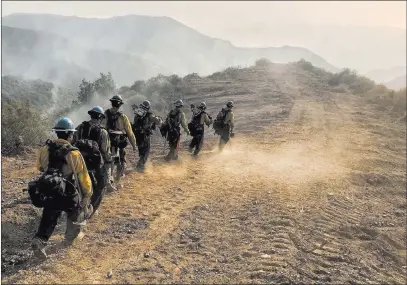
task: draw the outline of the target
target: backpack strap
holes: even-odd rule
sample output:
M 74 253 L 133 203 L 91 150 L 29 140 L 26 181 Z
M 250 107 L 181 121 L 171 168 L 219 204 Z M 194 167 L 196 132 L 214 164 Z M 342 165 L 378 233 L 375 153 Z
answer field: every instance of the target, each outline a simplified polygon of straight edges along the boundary
M 79 196 L 79 200 L 81 201 L 83 200 L 83 196 L 81 186 L 80 188 L 78 176 L 75 171 L 73 163 L 71 156 L 70 159 L 67 160 L 68 164 L 70 167 L 75 178 L 75 184 L 77 192 Z M 70 151 L 74 150 L 75 149 L 71 149 Z
M 70 152 L 79 149 L 69 144 L 66 144 L 58 146 L 55 142 L 48 140 L 47 143 L 48 148 L 48 152 L 50 157 L 48 165 L 48 169 L 57 169 L 61 172 L 63 164 L 64 160 L 66 162 L 65 156 Z
M 81 125 L 80 132 L 79 139 L 87 139 L 89 137 L 90 133 L 90 129 L 91 127 L 89 122 L 85 121 L 84 122 L 83 121 Z

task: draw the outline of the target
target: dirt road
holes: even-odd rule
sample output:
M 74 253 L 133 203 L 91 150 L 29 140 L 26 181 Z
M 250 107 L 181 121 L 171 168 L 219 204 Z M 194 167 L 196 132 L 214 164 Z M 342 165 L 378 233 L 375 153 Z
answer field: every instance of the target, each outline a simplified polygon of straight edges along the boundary
M 289 109 L 281 109 L 282 118 L 262 125 L 261 131 L 236 137 L 222 155 L 210 151 L 217 143 L 208 143 L 200 159 L 195 161 L 184 152 L 180 163 L 166 164 L 157 156 L 145 175 L 131 173 L 125 177 L 123 191 L 105 198 L 99 215 L 87 226 L 85 238 L 70 249 L 58 248 L 64 228 L 62 222 L 53 238 L 50 259 L 42 264 L 36 264 L 28 255 L 29 239 L 38 222 L 39 211 L 19 200 L 24 195 L 11 192 L 13 181 L 30 177 L 36 172 L 30 163 L 18 169 L 19 162 L 4 158 L 3 167 L 3 201 L 15 199 L 15 203 L 5 208 L 3 202 L 2 233 L 4 262 L 2 282 L 7 283 L 220 283 L 334 283 L 338 284 L 381 283 L 405 284 L 406 270 L 406 169 L 405 126 L 377 113 L 353 96 L 343 95 L 339 97 L 295 96 Z

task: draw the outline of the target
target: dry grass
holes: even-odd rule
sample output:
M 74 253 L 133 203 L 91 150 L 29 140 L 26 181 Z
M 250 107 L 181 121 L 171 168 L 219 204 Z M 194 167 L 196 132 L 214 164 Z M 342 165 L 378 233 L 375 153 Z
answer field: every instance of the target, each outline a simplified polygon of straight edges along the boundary
M 286 78 L 291 71 L 283 68 L 271 72 L 275 93 L 278 86 L 282 95 L 266 98 L 255 92 L 240 95 L 236 100 L 237 129 L 248 134 L 236 136 L 222 154 L 211 151 L 217 146 L 215 141 L 207 141 L 204 153 L 198 161 L 193 160 L 183 151 L 181 163 L 166 164 L 156 155 L 153 163 L 144 175 L 132 173 L 125 177 L 124 188 L 117 194 L 106 197 L 99 216 L 88 225 L 86 238 L 72 248 L 52 254 L 51 260 L 37 266 L 28 261 L 21 266 L 21 272 L 9 270 L 3 279 L 5 283 L 194 283 L 316 283 L 405 283 L 406 224 L 405 181 L 405 127 L 351 95 L 341 94 L 340 98 L 328 92 L 312 96 L 301 78 Z M 18 205 L 3 212 L 2 223 L 11 222 L 22 205 Z M 254 91 L 264 87 L 255 80 L 247 83 L 248 88 Z M 255 98 L 256 102 L 244 105 L 238 103 Z M 51 238 L 55 244 L 61 240 L 61 234 Z M 114 277 L 108 279 L 105 274 L 111 269 Z M 219 102 L 225 101 L 228 95 L 221 95 Z M 2 181 L 15 179 L 6 175 Z M 7 186 L 4 191 L 9 192 L 14 188 Z M 6 246 L 10 247 L 11 241 L 6 239 Z

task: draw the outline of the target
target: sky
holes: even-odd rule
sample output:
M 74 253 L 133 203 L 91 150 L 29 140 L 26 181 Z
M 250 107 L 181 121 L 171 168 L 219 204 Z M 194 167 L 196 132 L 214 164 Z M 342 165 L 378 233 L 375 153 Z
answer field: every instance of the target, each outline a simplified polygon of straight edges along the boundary
M 245 1 L 157 1 L 100 1 L 2 1 L 2 16 L 14 13 L 47 13 L 71 16 L 104 18 L 132 14 L 159 16 L 169 16 L 208 35 L 217 31 L 221 33 L 222 27 L 226 31 L 231 28 L 236 28 L 240 26 L 262 24 L 267 25 L 289 23 L 326 24 L 367 26 L 381 26 L 406 28 L 406 1 Z

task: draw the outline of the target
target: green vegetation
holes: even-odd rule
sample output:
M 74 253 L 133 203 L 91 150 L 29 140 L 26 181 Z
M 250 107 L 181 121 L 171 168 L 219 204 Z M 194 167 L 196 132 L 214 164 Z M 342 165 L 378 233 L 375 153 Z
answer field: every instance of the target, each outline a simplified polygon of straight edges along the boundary
M 27 100 L 11 100 L 2 98 L 1 130 L 2 142 L 1 150 L 2 154 L 15 154 L 22 150 L 17 144 L 20 138 L 23 140 L 23 145 L 31 147 L 41 144 L 48 135 L 49 137 L 52 121 L 46 118 Z
M 41 80 L 24 80 L 21 78 L 13 76 L 2 76 L 2 88 L 1 92 L 2 100 L 15 100 L 22 101 L 27 100 L 30 104 L 39 109 L 50 107 L 53 105 L 53 101 L 52 90 L 54 89 L 54 85 L 51 83 L 45 82 Z
M 96 94 L 102 97 L 108 97 L 112 95 L 116 90 L 116 85 L 111 73 L 109 71 L 107 75 L 100 73 L 100 77 L 92 82 L 87 81 L 84 78 L 79 86 L 79 90 L 77 94 L 77 100 L 74 101 L 73 104 L 75 106 L 79 104 L 86 104 L 92 101 L 92 100 Z
M 406 88 L 398 91 L 392 90 L 381 84 L 377 84 L 373 81 L 365 77 L 360 75 L 355 71 L 347 68 L 337 73 L 332 73 L 312 65 L 311 63 L 304 60 L 301 60 L 295 63 L 298 67 L 319 77 L 321 81 L 326 83 L 335 89 L 332 89 L 338 93 L 351 92 L 356 95 L 363 96 L 368 102 L 376 104 L 381 108 L 389 111 L 392 115 L 397 116 L 405 114 L 406 110 Z

